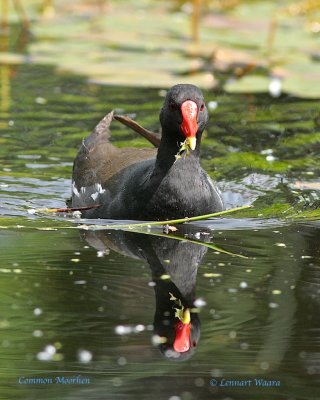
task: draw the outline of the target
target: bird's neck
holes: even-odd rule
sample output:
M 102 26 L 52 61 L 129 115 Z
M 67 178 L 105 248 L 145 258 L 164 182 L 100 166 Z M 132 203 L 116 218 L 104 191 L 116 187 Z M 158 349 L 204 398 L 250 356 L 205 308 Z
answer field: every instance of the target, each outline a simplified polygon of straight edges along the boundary
M 199 162 L 200 158 L 200 144 L 201 138 L 197 139 L 197 144 L 196 149 L 192 151 L 190 149 L 188 155 L 185 154 L 185 151 L 180 154 L 180 150 L 182 144 L 177 138 L 172 135 L 167 137 L 163 136 L 158 150 L 155 167 L 163 170 L 167 170 L 171 168 L 176 162 L 180 155 L 181 158 L 188 157 L 189 162 Z

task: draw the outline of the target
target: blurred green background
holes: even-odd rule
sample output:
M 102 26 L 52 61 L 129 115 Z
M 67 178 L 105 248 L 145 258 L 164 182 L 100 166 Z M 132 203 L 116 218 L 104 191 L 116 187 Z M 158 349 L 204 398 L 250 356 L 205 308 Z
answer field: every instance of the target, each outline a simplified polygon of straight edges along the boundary
M 85 75 L 93 82 L 126 86 L 165 87 L 180 81 L 192 82 L 204 88 L 223 88 L 230 92 L 246 92 L 268 91 L 277 95 L 279 89 L 303 97 L 320 97 L 319 39 L 320 33 L 320 0 L 283 0 L 279 1 L 247 0 L 195 0 L 191 1 L 173 0 L 168 1 L 156 0 L 66 0 L 2 0 L 2 30 L 0 63 L 34 63 L 53 64 L 61 70 Z M 10 23 L 16 23 L 18 28 L 15 35 L 5 35 Z

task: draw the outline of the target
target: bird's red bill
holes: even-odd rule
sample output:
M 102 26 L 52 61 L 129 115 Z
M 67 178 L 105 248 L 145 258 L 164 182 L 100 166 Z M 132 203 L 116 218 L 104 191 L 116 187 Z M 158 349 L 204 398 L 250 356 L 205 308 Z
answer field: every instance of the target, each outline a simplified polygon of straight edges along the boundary
M 179 353 L 188 351 L 190 348 L 190 333 L 191 323 L 184 323 L 181 321 L 179 321 L 176 326 L 175 333 L 175 339 L 173 345 L 174 350 Z
M 198 130 L 197 117 L 198 113 L 198 109 L 197 105 L 194 101 L 188 100 L 184 102 L 183 102 L 181 106 L 181 110 L 183 119 L 181 126 L 181 129 L 184 134 L 186 138 L 191 137 L 195 137 Z

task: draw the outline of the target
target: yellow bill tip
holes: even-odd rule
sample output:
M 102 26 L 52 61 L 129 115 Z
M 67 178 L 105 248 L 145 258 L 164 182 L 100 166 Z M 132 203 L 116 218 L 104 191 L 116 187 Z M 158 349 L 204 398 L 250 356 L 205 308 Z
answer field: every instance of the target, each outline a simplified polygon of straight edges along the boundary
M 188 147 L 192 150 L 195 150 L 196 146 L 196 142 L 197 140 L 195 136 L 189 136 L 191 137 L 187 137 L 187 143 Z
M 189 324 L 191 320 L 190 310 L 191 309 L 187 308 L 183 311 L 183 321 L 182 319 L 183 324 Z

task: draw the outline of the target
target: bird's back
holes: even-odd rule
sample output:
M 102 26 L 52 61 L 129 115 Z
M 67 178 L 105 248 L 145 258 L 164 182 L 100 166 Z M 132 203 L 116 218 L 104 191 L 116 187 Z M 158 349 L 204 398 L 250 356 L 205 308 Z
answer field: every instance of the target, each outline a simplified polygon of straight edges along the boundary
M 148 148 L 118 148 L 112 145 L 110 141 L 111 134 L 109 127 L 113 116 L 111 112 L 99 123 L 91 135 L 84 140 L 75 159 L 73 167 L 72 184 L 72 207 L 84 207 L 96 205 L 100 194 L 104 193 L 108 189 L 108 185 L 111 180 L 129 167 L 147 160 L 155 158 L 156 154 L 156 149 Z

